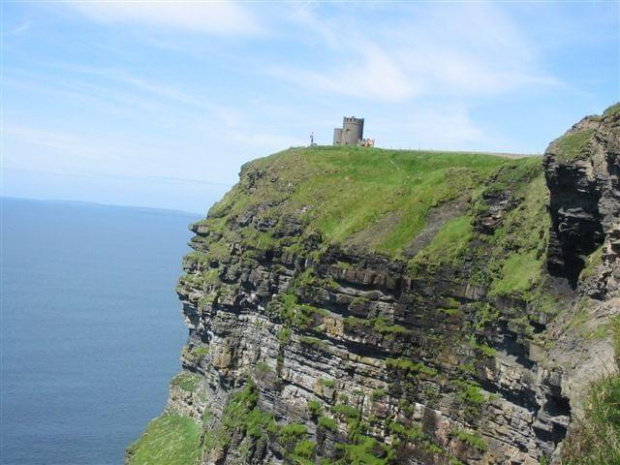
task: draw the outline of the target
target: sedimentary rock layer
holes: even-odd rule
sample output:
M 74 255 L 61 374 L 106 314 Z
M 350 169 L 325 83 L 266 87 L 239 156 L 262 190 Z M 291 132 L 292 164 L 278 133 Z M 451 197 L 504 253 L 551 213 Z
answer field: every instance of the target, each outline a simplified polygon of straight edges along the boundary
M 243 166 L 239 184 L 211 210 L 207 219 L 191 226 L 195 234 L 177 289 L 190 334 L 183 355 L 183 370 L 172 382 L 166 414 L 190 419 L 204 431 L 196 444 L 198 461 L 205 464 L 319 463 L 324 464 L 533 464 L 557 461 L 571 422 L 581 414 L 588 383 L 616 366 L 608 325 L 618 312 L 620 109 L 612 107 L 604 116 L 587 118 L 551 144 L 544 156 L 510 160 L 485 155 L 433 154 L 350 148 L 293 149 Z M 129 463 L 143 445 L 140 441 L 129 450 Z

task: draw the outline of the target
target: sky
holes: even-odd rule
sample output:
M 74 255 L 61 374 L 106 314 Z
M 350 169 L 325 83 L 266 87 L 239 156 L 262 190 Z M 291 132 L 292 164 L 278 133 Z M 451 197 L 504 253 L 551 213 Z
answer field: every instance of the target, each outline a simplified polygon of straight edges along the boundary
M 242 163 L 294 146 L 307 145 L 312 131 L 318 144 L 331 144 L 333 128 L 341 125 L 343 116 L 365 117 L 365 135 L 376 139 L 377 147 L 531 153 L 543 153 L 548 144 L 585 115 L 599 113 L 620 99 L 620 5 L 619 1 L 585 2 L 286 2 L 10 1 L 2 0 L 2 196 L 69 200 L 175 209 L 203 213 L 235 183 Z

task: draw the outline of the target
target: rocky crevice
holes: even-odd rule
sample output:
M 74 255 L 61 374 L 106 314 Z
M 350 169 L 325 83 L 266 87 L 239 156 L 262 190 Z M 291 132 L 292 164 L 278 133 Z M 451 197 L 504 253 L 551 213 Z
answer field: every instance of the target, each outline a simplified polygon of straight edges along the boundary
M 572 285 L 576 286 L 581 272 L 586 265 L 586 258 L 600 248 L 604 248 L 604 261 L 608 266 L 604 288 L 598 290 L 597 295 L 601 298 L 618 286 L 618 231 L 620 227 L 620 139 L 618 135 L 620 124 L 620 113 L 613 112 L 606 116 L 587 117 L 575 125 L 562 137 L 551 143 L 545 154 L 543 161 L 550 197 L 550 213 L 552 220 L 551 236 L 548 252 L 548 266 L 551 274 L 568 278 Z

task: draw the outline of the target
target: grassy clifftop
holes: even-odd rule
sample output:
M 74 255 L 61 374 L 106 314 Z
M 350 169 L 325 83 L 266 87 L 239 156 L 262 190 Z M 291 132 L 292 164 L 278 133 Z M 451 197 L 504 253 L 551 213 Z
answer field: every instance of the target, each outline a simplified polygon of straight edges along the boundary
M 476 192 L 484 189 L 484 182 L 502 167 L 509 167 L 515 170 L 515 178 L 523 177 L 518 171 L 537 171 L 541 158 L 509 159 L 485 154 L 420 152 L 342 147 L 291 148 L 290 149 L 245 165 L 242 170 L 240 183 L 213 207 L 206 222 L 210 231 L 225 231 L 227 222 L 239 216 L 251 214 L 254 220 L 273 227 L 264 227 L 264 233 L 246 238 L 262 248 L 271 246 L 279 237 L 285 236 L 286 218 L 297 220 L 305 233 L 316 232 L 325 242 L 361 246 L 370 251 L 379 252 L 395 258 L 401 257 L 412 240 L 423 230 L 432 209 L 453 202 L 458 204 L 474 197 Z
M 595 385 L 588 407 L 580 397 L 592 380 L 592 357 L 608 356 L 613 304 L 602 300 L 601 279 L 614 245 L 592 251 L 566 250 L 587 256 L 574 284 L 551 271 L 551 257 L 570 258 L 562 244 L 574 245 L 599 221 L 597 196 L 607 175 L 601 172 L 598 184 L 584 183 L 581 176 L 592 154 L 607 154 L 608 168 L 618 150 L 598 146 L 615 141 L 612 130 L 581 137 L 606 119 L 586 118 L 564 136 L 551 144 L 543 161 L 540 157 L 507 158 L 486 154 L 401 151 L 344 147 L 293 148 L 243 165 L 238 184 L 191 229 L 195 232 L 177 289 L 191 333 L 183 355 L 184 375 L 174 379 L 169 414 L 189 415 L 203 430 L 198 440 L 192 428 L 175 428 L 178 441 L 158 441 L 158 422 L 129 452 L 130 463 L 142 463 L 137 457 L 169 457 L 178 445 L 192 449 L 208 463 L 263 463 L 281 455 L 292 463 L 359 464 L 393 464 L 413 459 L 421 463 L 486 463 L 492 457 L 517 457 L 520 463 L 545 463 L 560 459 L 557 445 L 567 437 L 565 463 L 611 463 L 607 438 L 615 438 L 618 385 L 615 375 Z M 441 413 L 443 420 L 430 428 L 418 423 L 413 404 Z M 571 214 L 575 193 L 565 191 L 573 186 L 580 192 L 589 185 L 582 211 L 593 215 Z M 585 410 L 584 424 L 573 428 L 581 410 Z M 593 437 L 602 437 L 601 446 L 591 447 Z M 302 394 L 291 403 L 289 392 Z M 574 236 L 556 237 L 557 230 Z M 217 388 L 207 380 L 221 379 Z M 560 175 L 562 191 L 554 184 Z
M 427 275 L 447 269 L 461 270 L 464 260 L 480 270 L 467 272 L 470 282 L 479 284 L 499 295 L 528 292 L 543 273 L 543 261 L 548 238 L 549 218 L 546 209 L 548 195 L 540 157 L 508 158 L 486 154 L 421 152 L 341 147 L 291 148 L 290 149 L 246 164 L 242 169 L 239 182 L 209 213 L 208 218 L 194 225 L 194 231 L 208 231 L 196 237 L 198 250 L 189 259 L 195 261 L 228 261 L 230 250 L 226 244 L 239 243 L 247 249 L 288 251 L 305 255 L 312 251 L 319 254 L 331 245 L 360 250 L 366 253 L 378 253 L 407 264 L 410 275 Z

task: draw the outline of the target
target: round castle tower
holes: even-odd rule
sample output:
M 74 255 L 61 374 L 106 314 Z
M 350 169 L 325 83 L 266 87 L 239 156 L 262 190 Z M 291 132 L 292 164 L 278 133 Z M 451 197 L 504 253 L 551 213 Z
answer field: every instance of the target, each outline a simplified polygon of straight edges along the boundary
M 364 118 L 347 117 L 343 117 L 343 128 L 336 128 L 334 132 L 334 145 L 350 145 L 357 146 L 362 142 L 363 138 Z

